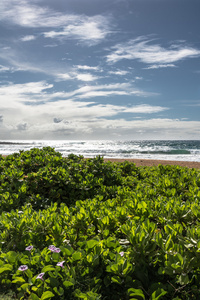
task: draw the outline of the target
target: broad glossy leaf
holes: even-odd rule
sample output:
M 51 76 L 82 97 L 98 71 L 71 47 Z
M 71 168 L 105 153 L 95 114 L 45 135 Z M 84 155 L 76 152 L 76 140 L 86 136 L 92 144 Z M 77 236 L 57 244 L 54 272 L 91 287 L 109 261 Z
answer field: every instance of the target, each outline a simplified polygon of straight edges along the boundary
M 132 297 L 138 297 L 136 298 L 135 299 L 141 300 L 142 299 L 146 300 L 145 299 L 145 297 L 143 291 L 140 289 L 130 288 L 128 291 L 129 296 Z M 134 299 L 135 298 L 131 298 L 132 299 Z
M 47 291 L 43 293 L 41 297 L 41 300 L 50 299 L 54 297 L 55 296 L 51 291 Z
M 31 293 L 30 296 L 31 300 L 39 300 L 40 299 L 35 293 Z
M 63 285 L 67 288 L 74 285 L 71 281 L 65 281 L 64 280 Z
M 163 289 L 162 288 L 158 288 L 157 290 L 152 293 L 150 300 L 158 300 L 162 297 L 168 293 Z
M 25 282 L 25 279 L 22 277 L 15 277 L 15 279 L 11 282 L 14 283 L 21 283 Z
M 56 268 L 52 265 L 48 265 L 46 266 L 42 269 L 42 273 L 43 271 L 44 273 L 50 271 L 54 271 L 55 269 Z
M 8 264 L 6 264 L 2 267 L 0 267 L 0 274 L 6 271 L 12 271 L 13 268 L 12 265 Z
M 88 249 L 90 249 L 96 246 L 99 242 L 95 240 L 89 240 L 89 242 L 88 240 L 86 244 Z
M 120 285 L 121 283 L 122 285 L 122 281 L 120 277 L 118 276 L 113 276 L 112 278 L 111 276 L 111 281 Z

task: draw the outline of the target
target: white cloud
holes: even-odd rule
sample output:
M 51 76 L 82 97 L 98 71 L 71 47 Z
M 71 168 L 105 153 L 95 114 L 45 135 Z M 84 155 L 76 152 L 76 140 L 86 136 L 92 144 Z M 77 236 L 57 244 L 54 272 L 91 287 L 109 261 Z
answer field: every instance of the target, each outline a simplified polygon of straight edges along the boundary
M 2 13 L 0 16 L 1 20 L 5 20 L 17 25 L 24 27 L 36 28 L 41 27 L 58 27 L 63 25 L 69 22 L 73 22 L 76 16 L 70 15 L 65 15 L 61 13 L 53 11 L 53 10 L 47 7 L 42 7 L 38 5 L 29 3 L 31 1 L 23 0 L 1 0 L 0 5 L 0 9 Z
M 24 139 L 27 135 L 29 139 L 50 138 L 63 138 L 67 135 L 79 138 L 85 134 L 85 138 L 94 138 L 106 136 L 108 138 L 112 138 L 116 135 L 120 136 L 124 138 L 136 137 L 142 133 L 143 138 L 153 137 L 162 138 L 163 136 L 171 138 L 180 136 L 181 132 L 184 133 L 184 137 L 189 138 L 192 136 L 197 138 L 200 128 L 200 122 L 172 119 L 163 119 L 159 118 L 147 119 L 144 116 L 165 111 L 167 107 L 149 105 L 149 104 L 125 106 L 125 105 L 100 104 L 90 101 L 82 101 L 78 100 L 86 98 L 87 94 L 94 92 L 94 96 L 100 94 L 109 95 L 127 93 L 131 93 L 131 86 L 127 84 L 115 84 L 96 86 L 85 86 L 71 92 L 66 93 L 62 92 L 53 92 L 52 85 L 49 85 L 45 82 L 31 82 L 26 84 L 13 84 L 5 85 L 0 88 L 0 100 L 1 114 L 0 119 L 1 127 L 0 138 L 12 138 L 12 137 Z M 132 113 L 132 120 L 128 121 L 123 118 L 119 119 L 119 114 L 127 114 Z M 137 114 L 141 114 L 144 117 L 139 121 Z
M 133 87 L 130 83 L 121 83 L 102 85 L 86 85 L 74 90 L 67 92 L 57 92 L 53 91 L 53 84 L 49 84 L 44 81 L 40 81 L 38 82 L 30 82 L 22 84 L 14 84 L 2 85 L 0 88 L 0 106 L 5 108 L 6 107 L 12 108 L 14 104 L 17 105 L 17 103 L 36 103 L 43 104 L 49 101 L 55 104 L 58 100 L 63 101 L 71 101 L 75 100 L 88 99 L 101 96 L 122 95 L 127 95 L 146 96 L 146 93 Z M 8 102 L 4 102 L 6 98 L 10 98 Z M 90 104 L 94 104 L 94 102 L 87 102 Z M 155 95 L 150 93 L 147 95 Z
M 48 44 L 43 46 L 45 47 L 43 48 L 53 48 L 58 47 L 58 44 Z
M 37 38 L 33 35 L 28 35 L 23 37 L 22 36 L 21 41 L 25 42 L 34 40 Z
M 15 95 L 13 96 L 21 95 L 25 95 L 38 94 L 47 89 L 49 89 L 53 87 L 53 85 L 52 84 L 48 84 L 44 81 L 40 81 L 42 82 L 30 82 L 22 84 L 14 84 L 4 85 L 0 87 L 0 95 L 2 96 L 6 95 L 4 96 Z
M 101 71 L 98 66 L 94 66 L 82 65 L 75 65 L 74 67 L 78 69 L 84 70 L 88 70 Z
M 161 112 L 170 109 L 166 107 L 157 106 L 153 106 L 144 104 L 145 105 L 139 105 L 128 108 L 125 108 L 124 112 L 135 113 L 148 114 Z
M 98 77 L 92 74 L 88 73 L 81 73 L 73 71 L 72 71 L 68 73 L 64 73 L 58 74 L 56 76 L 58 80 L 63 80 L 65 81 L 70 80 L 74 80 L 74 79 L 85 82 L 91 82 L 96 80 L 100 77 Z
M 156 64 L 158 65 L 154 64 L 155 65 L 151 65 L 143 69 L 157 69 L 162 68 L 173 67 L 177 67 L 173 64 Z
M 16 102 L 32 103 L 39 104 L 44 103 L 49 101 L 54 102 L 61 100 L 67 101 L 70 100 L 80 100 L 93 98 L 98 97 L 105 97 L 123 95 L 132 96 L 132 95 L 140 97 L 155 96 L 158 94 L 154 93 L 149 93 L 138 89 L 133 86 L 129 83 L 123 83 L 95 85 L 85 85 L 77 89 L 68 92 L 60 91 L 51 91 L 51 88 L 53 88 L 53 84 L 47 84 L 44 80 L 39 82 L 33 82 L 22 84 L 14 84 L 4 85 L 0 87 L 0 96 L 2 96 L 2 102 L 0 102 L 0 105 L 5 106 L 9 104 L 3 100 L 7 97 L 13 96 L 12 97 L 9 102 L 11 106 Z M 94 102 L 88 102 L 91 104 Z
M 166 108 L 161 107 L 146 105 L 127 107 L 123 105 L 116 105 L 108 104 L 104 105 L 89 101 L 79 101 L 82 99 L 86 99 L 99 96 L 122 95 L 132 94 L 133 92 L 131 88 L 128 84 L 117 84 L 101 86 L 86 86 L 82 87 L 77 90 L 68 93 L 56 92 L 51 91 L 52 85 L 42 81 L 43 82 L 31 82 L 24 84 L 13 84 L 5 85 L 0 87 L 0 105 L 2 114 L 5 115 L 5 119 L 9 118 L 10 124 L 21 124 L 32 123 L 36 120 L 41 123 L 43 123 L 43 115 L 45 115 L 44 119 L 62 118 L 60 119 L 66 118 L 70 120 L 80 118 L 83 120 L 87 120 L 87 118 L 95 118 L 113 116 L 119 113 L 152 113 L 165 110 Z M 20 129 L 28 127 L 24 125 L 20 127 Z
M 77 97 L 79 99 L 85 99 L 93 97 L 117 95 L 133 95 L 143 97 L 158 95 L 155 93 L 149 93 L 138 89 L 134 87 L 129 83 L 118 83 L 114 84 L 96 85 L 88 85 L 74 91 L 73 96 Z
M 0 20 L 6 20 L 6 21 L 23 27 L 34 28 L 53 28 L 53 30 L 43 32 L 44 37 L 49 38 L 58 38 L 56 39 L 70 38 L 77 39 L 90 45 L 95 44 L 106 38 L 110 33 L 110 17 L 103 16 L 99 15 L 89 17 L 89 16 L 73 14 L 67 14 L 55 11 L 46 6 L 41 6 L 31 3 L 27 0 L 1 0 L 0 5 L 0 12 L 1 10 Z
M 200 50 L 187 46 L 180 45 L 176 45 L 176 47 L 165 48 L 157 44 L 152 44 L 152 41 L 147 39 L 144 37 L 139 37 L 139 38 L 131 40 L 128 42 L 123 44 L 119 44 L 113 47 L 114 51 L 106 57 L 108 62 L 115 63 L 123 59 L 133 60 L 135 59 L 140 61 L 146 64 L 153 64 L 153 65 L 157 64 L 163 67 L 165 65 L 171 67 L 173 63 L 177 62 L 184 59 L 189 58 L 200 57 Z
M 63 81 L 67 80 L 71 80 L 74 78 L 68 73 L 60 73 L 56 75 L 57 78 L 61 80 L 65 80 Z
M 87 82 L 92 81 L 94 81 L 98 79 L 98 77 L 88 73 L 85 73 L 81 74 L 77 74 L 76 77 L 78 80 Z
M 72 38 L 80 40 L 90 44 L 95 44 L 104 39 L 110 33 L 108 24 L 108 20 L 103 16 L 83 17 L 85 16 L 76 16 L 72 22 L 69 22 L 69 25 L 65 26 L 63 26 L 60 30 L 44 32 L 44 36 L 47 38 L 56 38 L 60 39 L 67 38 Z
M 170 138 L 178 139 L 182 136 L 187 139 L 195 138 L 198 139 L 200 127 L 200 122 L 196 121 L 182 121 L 174 119 L 160 119 L 160 118 L 136 120 L 128 121 L 124 119 L 111 120 L 109 119 L 93 117 L 87 116 L 87 119 L 76 118 L 70 119 L 67 114 L 64 116 L 65 112 L 63 112 L 63 118 L 57 123 L 55 123 L 53 118 L 48 117 L 41 111 L 40 118 L 32 120 L 30 117 L 30 122 L 27 126 L 25 131 L 17 129 L 17 125 L 24 123 L 13 123 L 9 126 L 5 125 L 1 130 L 0 137 L 4 137 L 12 139 L 13 137 L 23 139 L 27 137 L 30 139 L 36 139 L 40 138 L 47 139 L 51 138 L 64 139 L 68 137 L 75 139 L 94 139 L 101 138 L 114 139 L 117 137 L 121 139 L 146 139 L 150 138 L 163 139 L 172 139 Z M 54 117 L 56 116 L 57 112 L 56 110 Z
M 0 72 L 3 72 L 10 71 L 10 68 L 2 65 L 0 65 Z
M 131 72 L 123 70 L 118 70 L 116 71 L 109 71 L 108 73 L 112 75 L 116 75 L 123 76 L 128 74 L 129 73 Z

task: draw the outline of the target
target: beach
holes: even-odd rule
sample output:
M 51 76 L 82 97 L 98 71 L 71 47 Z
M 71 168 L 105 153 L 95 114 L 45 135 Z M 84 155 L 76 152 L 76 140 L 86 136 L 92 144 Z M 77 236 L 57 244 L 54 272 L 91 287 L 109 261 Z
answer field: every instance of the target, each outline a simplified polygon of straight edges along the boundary
M 164 165 L 178 165 L 182 167 L 184 167 L 200 169 L 200 162 L 184 161 L 180 161 L 162 160 L 142 159 L 133 159 L 125 158 L 127 159 L 111 158 L 104 158 L 104 161 L 117 162 L 122 162 L 126 161 L 134 163 L 137 167 L 142 166 L 158 166 L 159 164 Z M 5 157 L 8 155 L 3 155 L 1 156 Z
M 137 167 L 142 166 L 158 166 L 159 164 L 164 165 L 178 165 L 182 167 L 195 168 L 200 169 L 200 162 L 184 161 L 177 161 L 163 160 L 159 160 L 141 159 L 117 159 L 111 158 L 113 159 L 107 158 L 105 158 L 104 161 L 118 162 L 122 162 L 127 161 L 135 163 Z

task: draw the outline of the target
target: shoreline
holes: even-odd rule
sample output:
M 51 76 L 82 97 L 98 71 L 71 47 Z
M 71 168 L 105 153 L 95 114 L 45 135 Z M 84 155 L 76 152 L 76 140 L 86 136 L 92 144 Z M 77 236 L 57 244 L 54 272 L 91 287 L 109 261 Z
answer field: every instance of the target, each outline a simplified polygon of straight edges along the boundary
M 179 161 L 161 160 L 141 159 L 126 159 L 108 158 L 104 158 L 104 161 L 118 162 L 122 162 L 126 161 L 130 162 L 135 163 L 137 167 L 142 166 L 158 166 L 159 164 L 164 165 L 177 165 L 183 167 L 193 168 L 200 169 L 200 162 L 190 161 Z
M 190 161 L 180 161 L 162 160 L 143 159 L 125 158 L 104 158 L 104 161 L 117 162 L 122 162 L 126 161 L 131 162 L 136 164 L 136 167 L 143 166 L 158 166 L 159 164 L 164 165 L 177 165 L 183 167 L 193 168 L 200 169 L 200 162 Z M 1 156 L 5 157 L 8 155 L 3 155 Z

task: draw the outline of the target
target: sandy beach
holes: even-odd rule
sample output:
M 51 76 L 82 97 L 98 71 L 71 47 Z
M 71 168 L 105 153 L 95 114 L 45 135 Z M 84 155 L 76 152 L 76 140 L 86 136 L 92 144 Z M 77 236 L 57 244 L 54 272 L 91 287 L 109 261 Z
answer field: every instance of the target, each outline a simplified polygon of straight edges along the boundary
M 142 166 L 158 166 L 159 164 L 166 165 L 178 165 L 183 167 L 194 168 L 200 169 L 200 162 L 181 161 L 160 160 L 141 159 L 133 159 L 125 158 L 127 159 L 109 158 L 104 158 L 104 161 L 118 162 L 122 162 L 127 161 L 135 163 L 137 167 Z M 4 157 L 6 157 L 6 155 L 1 155 Z
M 120 162 L 127 161 L 132 162 L 136 164 L 136 166 L 158 166 L 159 164 L 166 165 L 178 165 L 183 167 L 194 168 L 200 169 L 200 162 L 179 161 L 161 160 L 157 160 L 139 159 L 114 159 L 106 158 L 103 160 L 107 161 L 116 162 Z

